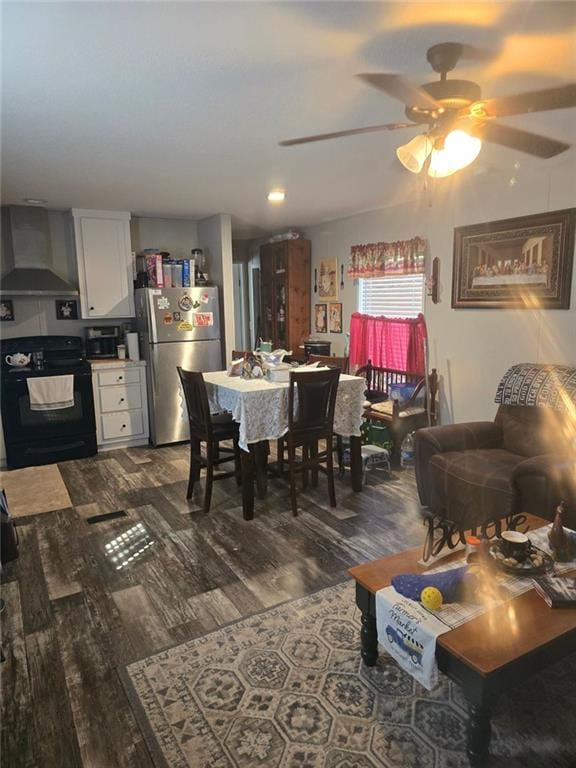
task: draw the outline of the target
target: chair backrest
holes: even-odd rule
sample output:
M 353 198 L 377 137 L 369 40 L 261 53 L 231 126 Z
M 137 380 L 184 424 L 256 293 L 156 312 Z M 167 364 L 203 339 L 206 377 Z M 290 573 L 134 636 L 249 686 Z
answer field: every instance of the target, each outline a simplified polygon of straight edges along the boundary
M 395 369 L 373 366 L 369 360 L 366 366 L 361 367 L 356 373 L 356 375 L 363 375 L 366 379 L 368 392 L 378 391 L 387 393 L 392 385 L 415 384 L 419 384 L 424 378 L 423 374 L 403 371 Z
M 206 387 L 202 373 L 189 371 L 177 367 L 185 398 L 188 412 L 188 417 L 190 429 L 190 436 L 194 435 L 199 438 L 208 439 L 212 438 L 212 424 L 208 397 Z
M 339 378 L 341 371 L 338 367 L 325 370 L 302 372 L 290 372 L 289 399 L 289 431 L 299 433 L 310 432 L 311 438 L 331 434 L 333 429 L 334 414 Z M 297 394 L 297 409 L 295 413 L 296 398 Z
M 349 359 L 346 357 L 310 354 L 307 362 L 311 364 L 317 362 L 325 365 L 329 367 L 336 367 L 340 368 L 342 373 L 348 373 L 349 363 Z
M 235 360 L 244 359 L 246 355 L 251 356 L 255 353 L 252 352 L 247 350 L 233 350 L 232 353 L 232 360 Z

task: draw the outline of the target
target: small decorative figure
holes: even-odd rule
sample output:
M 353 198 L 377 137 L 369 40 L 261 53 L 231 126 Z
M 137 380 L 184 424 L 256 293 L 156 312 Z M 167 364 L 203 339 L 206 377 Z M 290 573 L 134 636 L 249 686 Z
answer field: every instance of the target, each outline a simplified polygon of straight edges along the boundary
M 574 555 L 574 545 L 571 539 L 567 534 L 563 526 L 564 501 L 561 501 L 556 510 L 556 513 L 552 528 L 548 535 L 549 543 L 555 560 L 559 562 L 564 562 L 570 560 Z

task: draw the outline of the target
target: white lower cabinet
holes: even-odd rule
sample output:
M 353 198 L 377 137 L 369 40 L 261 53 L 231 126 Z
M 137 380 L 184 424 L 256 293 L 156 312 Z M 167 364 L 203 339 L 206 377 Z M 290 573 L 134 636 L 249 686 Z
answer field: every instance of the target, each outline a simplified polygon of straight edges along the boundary
M 93 373 L 92 379 L 93 383 L 98 448 L 103 450 L 127 446 L 144 445 L 148 443 L 149 430 L 147 405 L 145 361 L 91 361 Z

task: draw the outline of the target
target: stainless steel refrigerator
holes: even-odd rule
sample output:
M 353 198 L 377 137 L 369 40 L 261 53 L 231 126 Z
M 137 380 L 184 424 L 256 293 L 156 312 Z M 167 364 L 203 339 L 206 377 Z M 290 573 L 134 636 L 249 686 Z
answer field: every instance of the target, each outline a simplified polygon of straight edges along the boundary
M 218 288 L 210 287 L 198 288 L 143 288 L 136 290 L 136 312 L 141 352 L 147 363 L 148 396 L 151 440 L 155 446 L 189 439 L 188 422 L 181 417 L 180 390 L 177 367 L 202 372 L 222 370 L 222 349 L 218 293 Z

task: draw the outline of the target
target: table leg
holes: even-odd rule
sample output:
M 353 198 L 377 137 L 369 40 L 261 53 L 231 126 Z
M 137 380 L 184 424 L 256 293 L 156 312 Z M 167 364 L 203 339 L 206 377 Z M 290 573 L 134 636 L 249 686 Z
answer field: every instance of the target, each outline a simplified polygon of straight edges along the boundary
M 356 604 L 361 612 L 361 629 L 360 633 L 361 647 L 361 656 L 366 666 L 374 666 L 378 658 L 378 646 L 377 631 L 375 613 L 375 599 L 374 594 L 358 583 L 356 585 Z
M 267 466 L 269 450 L 269 446 L 268 441 L 261 441 L 253 446 L 256 476 L 256 487 L 258 498 L 261 499 L 265 498 L 267 491 Z
M 244 520 L 252 520 L 254 516 L 254 458 L 252 449 L 251 451 L 240 450 L 242 478 L 242 502 L 243 516 Z
M 472 768 L 483 768 L 488 764 L 489 756 L 489 748 L 491 736 L 491 725 L 490 720 L 491 716 L 490 707 L 485 704 L 477 704 L 469 703 L 468 711 L 467 734 L 467 754 Z
M 366 666 L 370 667 L 375 666 L 378 658 L 378 647 L 376 619 L 368 612 L 361 614 L 361 656 Z
M 361 442 L 361 437 L 351 436 L 350 439 L 350 461 L 351 473 L 352 487 L 354 491 L 358 492 L 362 490 L 362 478 L 363 470 L 362 465 Z

